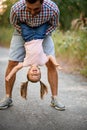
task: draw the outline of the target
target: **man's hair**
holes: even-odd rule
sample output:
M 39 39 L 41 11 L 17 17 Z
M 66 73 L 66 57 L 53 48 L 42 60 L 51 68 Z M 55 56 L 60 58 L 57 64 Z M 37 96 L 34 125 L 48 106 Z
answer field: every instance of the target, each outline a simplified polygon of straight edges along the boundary
M 34 4 L 35 2 L 40 1 L 41 5 L 42 4 L 44 0 L 26 0 L 24 1 L 31 3 L 29 4 Z

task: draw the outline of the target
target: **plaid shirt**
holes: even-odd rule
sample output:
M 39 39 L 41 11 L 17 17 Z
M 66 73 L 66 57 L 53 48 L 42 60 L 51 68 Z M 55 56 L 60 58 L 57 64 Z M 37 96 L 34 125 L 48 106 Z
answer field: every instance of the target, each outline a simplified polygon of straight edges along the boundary
M 25 0 L 21 0 L 19 1 L 12 6 L 10 14 L 10 21 L 11 23 L 17 30 L 18 31 L 21 33 L 20 23 L 23 22 L 32 27 L 37 27 L 41 25 L 46 22 L 49 22 L 49 27 L 46 33 L 46 35 L 50 34 L 51 33 L 55 30 L 58 25 L 59 17 L 59 10 L 56 4 L 53 2 L 49 0 L 44 0 L 44 3 L 42 4 L 40 13 L 33 17 L 32 16 L 29 11 L 26 10 L 26 7 Z

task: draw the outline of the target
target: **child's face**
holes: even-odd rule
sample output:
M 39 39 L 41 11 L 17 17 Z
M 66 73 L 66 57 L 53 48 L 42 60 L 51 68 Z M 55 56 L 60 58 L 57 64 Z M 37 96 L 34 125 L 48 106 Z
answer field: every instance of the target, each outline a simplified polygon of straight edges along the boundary
M 29 79 L 29 81 L 34 82 L 40 81 L 41 75 L 40 68 L 39 70 L 38 66 L 34 66 L 36 65 L 32 66 L 31 67 L 29 70 L 27 75 Z

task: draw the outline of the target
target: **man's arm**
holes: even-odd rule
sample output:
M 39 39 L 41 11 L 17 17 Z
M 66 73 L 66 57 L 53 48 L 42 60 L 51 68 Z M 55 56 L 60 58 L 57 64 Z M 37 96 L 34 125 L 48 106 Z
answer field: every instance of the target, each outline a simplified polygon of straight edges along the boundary
M 51 34 L 56 28 L 57 26 L 58 28 L 59 18 L 60 12 L 56 4 L 55 5 L 55 9 L 53 9 L 53 12 L 49 21 L 49 27 L 46 33 L 46 35 Z
M 19 33 L 21 32 L 21 28 L 20 28 L 18 16 L 17 16 L 16 12 L 15 12 L 13 7 L 12 6 L 10 13 L 10 22 L 16 29 Z

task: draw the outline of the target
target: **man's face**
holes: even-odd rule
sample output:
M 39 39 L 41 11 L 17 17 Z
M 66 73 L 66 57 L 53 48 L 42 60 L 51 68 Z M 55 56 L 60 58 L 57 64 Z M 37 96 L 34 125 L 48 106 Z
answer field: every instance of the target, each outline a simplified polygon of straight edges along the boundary
M 36 3 L 31 4 L 28 2 L 26 2 L 26 6 L 28 12 L 29 11 L 33 17 L 34 16 L 36 15 L 40 12 L 41 8 L 41 4 L 39 0 L 35 2 Z

